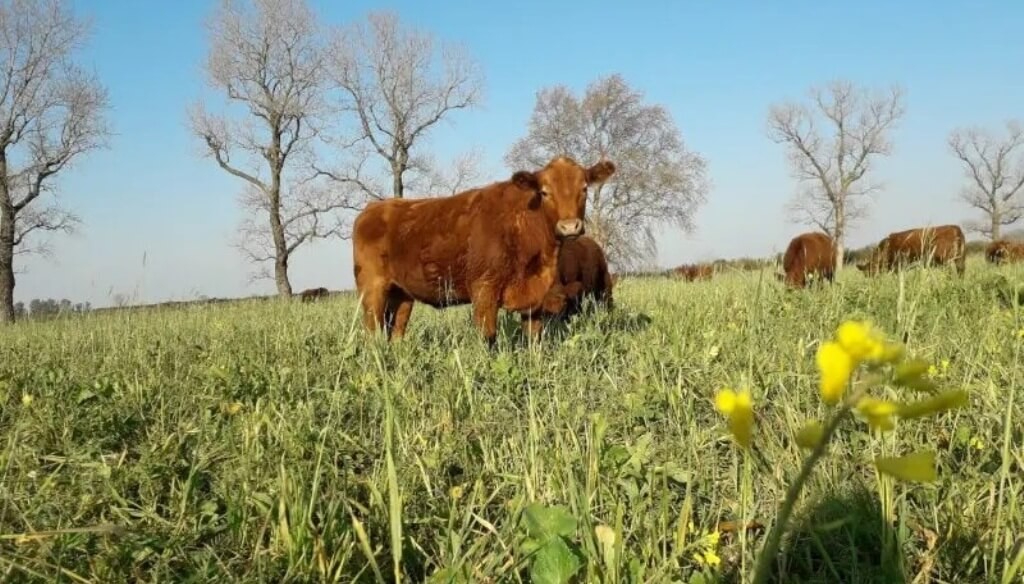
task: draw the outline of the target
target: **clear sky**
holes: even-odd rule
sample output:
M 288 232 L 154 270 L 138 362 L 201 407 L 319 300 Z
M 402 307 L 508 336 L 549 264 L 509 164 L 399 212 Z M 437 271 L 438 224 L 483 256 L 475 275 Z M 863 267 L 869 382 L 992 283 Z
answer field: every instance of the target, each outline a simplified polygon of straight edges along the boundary
M 972 215 L 955 197 L 962 182 L 960 169 L 946 149 L 946 135 L 956 125 L 981 124 L 996 128 L 1008 117 L 1024 117 L 1023 2 L 921 0 L 837 2 L 785 1 L 544 1 L 492 2 L 484 0 L 408 1 L 323 0 L 313 3 L 326 23 L 345 23 L 377 8 L 395 9 L 405 22 L 432 30 L 438 37 L 464 43 L 485 69 L 486 90 L 483 108 L 459 115 L 435 134 L 430 146 L 441 158 L 476 146 L 485 153 L 488 181 L 508 174 L 501 159 L 509 145 L 524 133 L 537 89 L 562 82 L 580 92 L 593 78 L 617 72 L 651 101 L 665 105 L 672 113 L 688 146 L 708 158 L 713 187 L 690 235 L 666 228 L 660 236 L 659 265 L 666 267 L 689 261 L 777 253 L 802 226 L 788 222 L 783 208 L 794 190 L 782 148 L 765 137 L 765 117 L 772 101 L 803 97 L 808 87 L 840 76 L 868 86 L 903 85 L 908 112 L 893 137 L 896 152 L 877 167 L 886 189 L 877 195 L 871 217 L 853 230 L 849 244 L 859 247 L 897 229 L 928 223 L 960 222 Z M 236 296 L 273 291 L 271 282 L 248 283 L 248 266 L 230 243 L 240 215 L 235 199 L 241 185 L 204 158 L 187 130 L 185 107 L 204 92 L 202 66 L 207 48 L 203 23 L 214 1 L 75 0 L 76 11 L 94 19 L 94 35 L 84 58 L 109 88 L 114 135 L 109 148 L 89 155 L 61 180 L 63 201 L 84 220 L 78 234 L 55 239 L 53 259 L 30 259 L 18 281 L 16 300 L 55 296 L 107 306 L 116 292 L 147 302 L 208 296 Z M 352 287 L 351 250 L 346 241 L 330 240 L 299 252 L 292 271 L 293 287 Z

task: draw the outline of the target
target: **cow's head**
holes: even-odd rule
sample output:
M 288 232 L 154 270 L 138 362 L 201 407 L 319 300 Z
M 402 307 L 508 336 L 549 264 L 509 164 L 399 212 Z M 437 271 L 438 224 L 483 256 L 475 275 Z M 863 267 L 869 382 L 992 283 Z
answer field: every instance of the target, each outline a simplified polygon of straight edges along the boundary
M 602 161 L 588 168 L 584 168 L 569 157 L 556 157 L 543 168 L 536 172 L 518 171 L 511 178 L 518 186 L 536 191 L 536 202 L 555 223 L 555 235 L 560 238 L 575 238 L 585 233 L 585 222 L 587 190 L 589 186 L 602 184 L 614 173 L 617 167 L 610 161 Z
M 877 260 L 875 256 L 871 256 L 865 261 L 856 264 L 856 267 L 863 273 L 867 275 L 875 275 L 879 273 L 881 266 L 881 262 Z

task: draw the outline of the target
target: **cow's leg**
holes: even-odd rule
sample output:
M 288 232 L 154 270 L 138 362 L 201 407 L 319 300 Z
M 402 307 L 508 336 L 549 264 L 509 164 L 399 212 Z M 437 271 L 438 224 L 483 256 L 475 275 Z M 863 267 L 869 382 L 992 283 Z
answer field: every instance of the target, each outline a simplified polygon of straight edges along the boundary
M 472 298 L 474 322 L 486 340 L 488 348 L 492 349 L 496 346 L 498 302 L 498 295 L 490 286 L 481 286 L 474 291 Z
M 539 314 L 532 312 L 522 314 L 522 330 L 528 341 L 532 341 L 539 342 L 543 326 L 542 320 Z
M 400 339 L 404 336 L 408 321 L 410 317 L 414 302 L 414 300 L 404 292 L 394 288 L 388 299 L 388 311 L 393 315 L 390 319 L 393 324 L 391 331 L 391 338 L 396 339 Z
M 382 330 L 386 332 L 387 286 L 379 283 L 374 283 L 374 285 L 367 286 L 362 294 L 363 317 L 364 327 L 371 332 Z

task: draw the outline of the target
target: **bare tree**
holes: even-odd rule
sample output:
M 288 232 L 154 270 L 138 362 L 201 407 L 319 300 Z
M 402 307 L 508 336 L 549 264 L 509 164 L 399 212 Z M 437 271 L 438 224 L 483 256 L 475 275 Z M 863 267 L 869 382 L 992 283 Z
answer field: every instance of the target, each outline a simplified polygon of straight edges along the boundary
M 373 12 L 368 15 L 367 21 L 336 30 L 332 42 L 330 74 L 341 95 L 340 106 L 343 114 L 352 118 L 354 123 L 337 142 L 345 152 L 340 169 L 320 171 L 325 175 L 347 186 L 355 203 L 352 208 L 360 208 L 359 202 L 404 196 L 412 181 L 423 180 L 429 183 L 434 170 L 425 157 L 417 157 L 416 146 L 424 141 L 436 126 L 457 111 L 478 105 L 482 93 L 483 79 L 478 66 L 460 47 L 438 42 L 429 34 L 420 30 L 404 28 L 395 14 L 390 12 Z
M 289 258 L 302 245 L 315 239 L 343 235 L 345 226 L 338 215 L 331 213 L 342 206 L 334 192 L 313 181 L 303 181 L 282 187 L 277 209 L 281 219 L 281 240 L 284 244 L 284 257 Z M 249 261 L 258 267 L 251 275 L 253 280 L 272 277 L 270 266 L 277 266 L 278 240 L 274 235 L 274 231 L 267 229 L 263 219 L 271 214 L 274 204 L 263 189 L 250 185 L 242 193 L 239 199 L 241 207 L 248 211 L 239 228 L 237 246 Z
M 967 204 L 983 213 L 984 220 L 968 227 L 995 240 L 1000 239 L 1003 226 L 1012 225 L 1024 217 L 1024 129 L 1019 121 L 1011 120 L 1006 123 L 1007 136 L 998 137 L 987 131 L 979 128 L 958 129 L 953 131 L 949 138 L 949 146 L 953 153 L 964 165 L 969 184 L 962 190 L 961 197 Z
M 421 167 L 428 170 L 422 187 L 415 189 L 426 196 L 435 196 L 441 194 L 456 194 L 481 183 L 483 179 L 480 167 L 481 163 L 481 150 L 473 149 L 456 156 L 448 167 L 444 168 L 439 164 L 431 160 L 426 160 L 419 163 Z
M 209 85 L 225 95 L 229 105 L 236 105 L 246 115 L 237 118 L 209 113 L 201 102 L 190 108 L 191 129 L 201 139 L 206 155 L 212 157 L 222 169 L 245 183 L 242 199 L 243 207 L 257 215 L 246 220 L 241 227 L 242 245 L 251 260 L 261 265 L 273 263 L 273 275 L 279 295 L 291 296 L 288 268 L 291 256 L 302 243 L 334 233 L 333 229 L 322 230 L 322 224 L 331 222 L 327 216 L 342 207 L 342 203 L 311 187 L 313 144 L 324 111 L 324 41 L 315 16 L 303 0 L 223 0 L 208 23 L 211 44 L 206 64 Z
M 876 157 L 890 155 L 892 148 L 889 135 L 904 113 L 902 93 L 898 86 L 879 92 L 857 87 L 847 81 L 835 81 L 824 87 L 813 87 L 810 91 L 810 105 L 791 102 L 773 105 L 768 115 L 768 136 L 775 142 L 786 146 L 794 177 L 804 187 L 789 206 L 798 222 L 818 227 L 832 236 L 838 245 L 836 269 L 842 269 L 844 240 L 852 225 L 867 215 L 867 197 L 882 187 L 881 183 L 872 181 L 870 175 Z
M 607 157 L 617 165 L 615 177 L 608 183 L 596 187 L 587 195 L 587 231 L 604 246 L 610 260 L 618 269 L 633 269 L 653 257 L 656 251 L 654 228 L 659 225 L 673 224 L 687 231 L 693 230 L 693 215 L 705 201 L 710 185 L 706 175 L 706 161 L 698 154 L 687 149 L 671 116 L 663 106 L 644 103 L 644 95 L 630 87 L 619 74 L 592 81 L 580 99 L 562 85 L 539 91 L 527 135 L 512 146 L 505 157 L 506 164 L 513 169 L 538 168 L 557 155 L 567 155 L 582 162 Z
M 104 146 L 108 133 L 104 117 L 107 106 L 107 91 L 94 77 L 74 63 L 75 55 L 90 35 L 88 25 L 74 16 L 67 2 L 59 0 L 2 0 L 0 4 L 0 325 L 14 320 L 15 257 L 22 254 L 48 252 L 46 242 L 38 237 L 47 233 L 72 231 L 78 219 L 58 205 L 55 181 L 58 174 L 87 152 Z

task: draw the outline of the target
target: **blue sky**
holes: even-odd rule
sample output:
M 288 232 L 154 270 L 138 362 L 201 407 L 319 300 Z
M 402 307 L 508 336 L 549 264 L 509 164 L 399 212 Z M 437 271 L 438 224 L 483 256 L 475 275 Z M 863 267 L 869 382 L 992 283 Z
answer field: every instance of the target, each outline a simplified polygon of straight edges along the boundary
M 765 136 L 765 118 L 771 102 L 804 97 L 809 86 L 840 77 L 875 87 L 898 83 L 905 89 L 907 114 L 894 134 L 895 153 L 876 167 L 887 188 L 877 195 L 871 216 L 854 229 L 849 244 L 859 247 L 891 231 L 925 223 L 962 222 L 971 212 L 955 198 L 962 183 L 961 170 L 946 149 L 946 135 L 954 127 L 973 123 L 997 128 L 1008 117 L 1024 117 L 1024 45 L 1021 41 L 1024 2 L 876 1 L 842 2 L 764 1 L 492 2 L 474 0 L 366 2 L 366 0 L 312 2 L 326 23 L 346 23 L 380 7 L 396 10 L 404 21 L 466 45 L 486 74 L 485 101 L 480 109 L 459 115 L 435 134 L 429 146 L 441 158 L 476 146 L 484 152 L 488 181 L 508 174 L 501 159 L 509 145 L 524 133 L 537 90 L 561 82 L 580 92 L 594 78 L 618 72 L 651 101 L 669 108 L 688 146 L 707 157 L 713 187 L 696 218 L 697 231 L 686 235 L 671 227 L 660 232 L 658 264 L 664 266 L 719 257 L 762 256 L 782 250 L 792 235 L 805 228 L 789 222 L 783 209 L 795 189 L 782 149 Z M 117 292 L 146 302 L 207 296 L 232 296 L 272 292 L 271 282 L 248 283 L 248 266 L 231 244 L 240 213 L 235 199 L 241 185 L 202 156 L 186 125 L 185 106 L 204 93 L 202 66 L 207 46 L 203 24 L 214 1 L 138 2 L 126 0 L 75 0 L 75 11 L 93 18 L 94 35 L 84 57 L 110 90 L 111 148 L 88 155 L 61 181 L 63 201 L 84 220 L 78 234 L 53 240 L 54 258 L 24 262 L 15 298 L 63 297 L 105 306 Z M 347 242 L 332 239 L 308 248 L 295 258 L 291 275 L 294 288 L 352 286 L 351 251 Z

